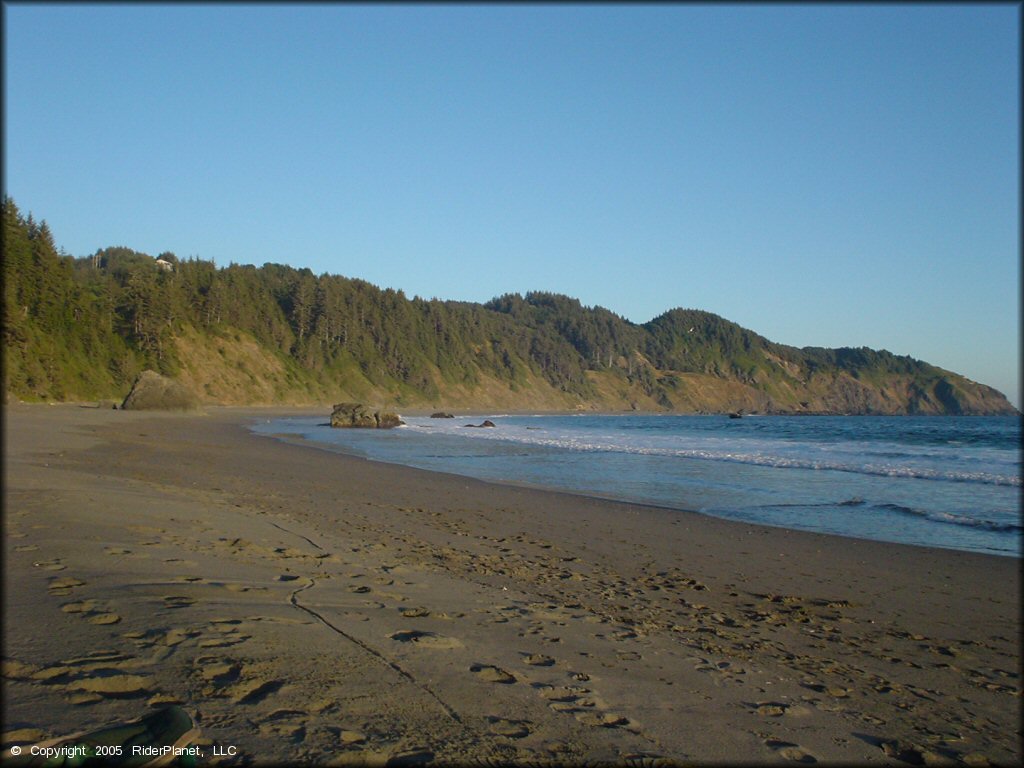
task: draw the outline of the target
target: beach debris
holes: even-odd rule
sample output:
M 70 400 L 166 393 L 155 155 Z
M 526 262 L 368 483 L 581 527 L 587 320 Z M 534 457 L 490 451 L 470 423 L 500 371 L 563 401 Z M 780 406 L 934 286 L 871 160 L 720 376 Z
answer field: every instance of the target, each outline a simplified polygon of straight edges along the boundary
M 330 426 L 336 428 L 391 428 L 404 425 L 404 421 L 395 413 L 379 409 L 374 409 L 359 403 L 346 402 L 334 405 L 330 421 Z

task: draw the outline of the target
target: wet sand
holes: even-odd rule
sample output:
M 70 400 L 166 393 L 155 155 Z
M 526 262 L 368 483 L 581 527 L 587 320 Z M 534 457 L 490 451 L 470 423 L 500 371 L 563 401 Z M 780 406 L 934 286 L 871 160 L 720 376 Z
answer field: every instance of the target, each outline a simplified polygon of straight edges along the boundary
M 211 408 L 201 415 L 135 413 L 78 407 L 5 405 L 3 747 L 127 721 L 165 703 L 178 702 L 197 719 L 207 764 L 554 763 L 667 764 L 825 762 L 851 764 L 1020 764 L 1020 560 L 795 532 L 577 496 L 517 488 L 383 464 L 251 434 L 244 425 L 281 411 Z

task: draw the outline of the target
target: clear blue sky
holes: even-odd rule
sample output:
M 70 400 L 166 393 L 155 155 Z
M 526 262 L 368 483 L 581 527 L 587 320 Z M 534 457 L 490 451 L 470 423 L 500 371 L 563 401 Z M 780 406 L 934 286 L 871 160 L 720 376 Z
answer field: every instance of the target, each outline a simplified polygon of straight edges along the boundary
M 710 310 L 779 342 L 800 346 L 868 346 L 911 355 L 996 387 L 1019 405 L 1020 161 L 1020 8 L 1016 5 L 470 5 L 53 5 L 5 3 L 5 193 L 51 226 L 58 244 L 77 257 L 110 245 L 239 263 L 277 262 L 360 278 L 427 298 L 485 301 L 502 293 L 549 289 L 642 323 L 677 305 Z

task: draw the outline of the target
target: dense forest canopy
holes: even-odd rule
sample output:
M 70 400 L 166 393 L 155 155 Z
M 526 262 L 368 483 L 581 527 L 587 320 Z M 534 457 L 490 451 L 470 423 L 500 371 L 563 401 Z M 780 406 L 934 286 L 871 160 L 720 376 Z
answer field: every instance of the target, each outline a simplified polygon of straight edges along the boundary
M 22 214 L 12 199 L 3 199 L 4 350 L 5 392 L 18 398 L 53 400 L 122 397 L 140 371 L 149 368 L 203 387 L 206 401 L 326 402 L 347 395 L 367 395 L 401 404 L 457 403 L 532 403 L 555 407 L 636 408 L 693 411 L 738 408 L 784 412 L 1014 412 L 998 392 L 919 361 L 869 349 L 799 349 L 775 343 L 709 312 L 676 308 L 640 326 L 604 308 L 583 306 L 577 299 L 545 292 L 503 295 L 483 304 L 414 298 L 355 279 L 277 264 L 216 266 L 213 262 L 163 252 L 156 257 L 119 245 L 76 259 L 59 250 L 47 223 Z

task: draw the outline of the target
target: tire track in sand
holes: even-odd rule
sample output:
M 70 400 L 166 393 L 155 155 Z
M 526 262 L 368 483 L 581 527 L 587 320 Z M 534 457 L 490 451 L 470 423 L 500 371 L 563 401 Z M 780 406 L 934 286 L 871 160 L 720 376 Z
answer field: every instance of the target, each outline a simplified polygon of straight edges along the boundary
M 302 604 L 298 599 L 299 594 L 316 586 L 316 577 L 307 576 L 307 583 L 291 592 L 289 596 L 289 603 L 298 609 L 310 615 L 332 631 L 360 648 L 394 671 L 400 676 L 420 689 L 434 700 L 449 718 L 461 725 L 462 720 L 456 711 L 436 694 L 431 688 L 417 680 L 412 674 L 371 646 L 338 627 L 314 609 Z M 294 532 L 272 521 L 268 521 L 275 527 L 282 531 L 300 538 L 322 552 L 325 550 L 306 536 Z

